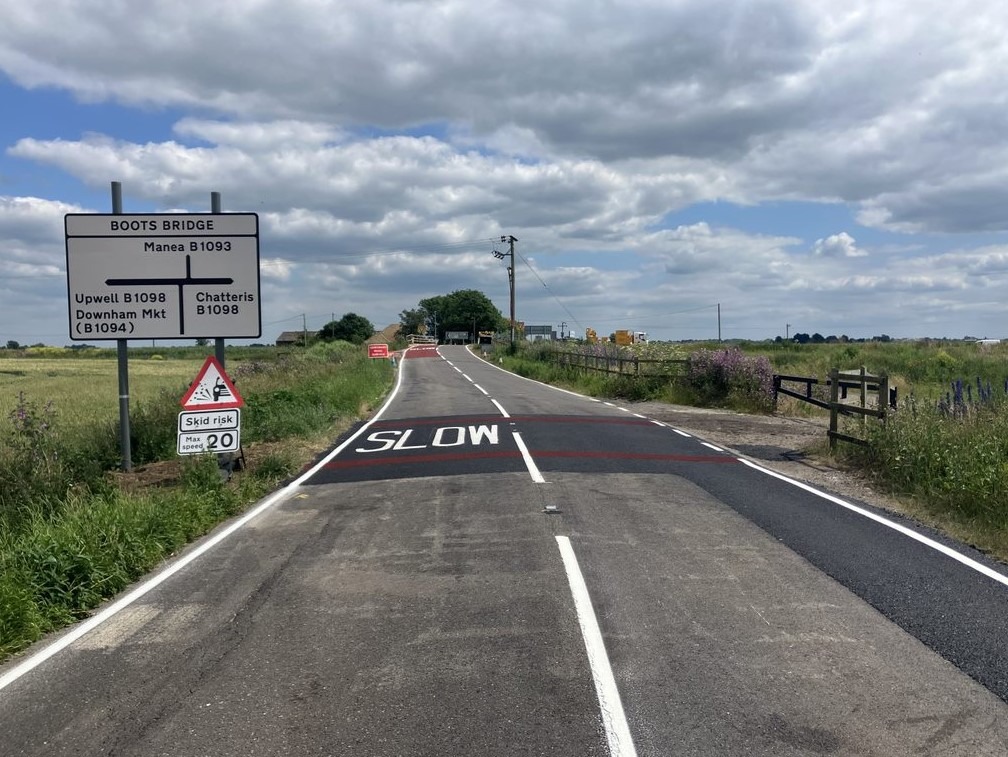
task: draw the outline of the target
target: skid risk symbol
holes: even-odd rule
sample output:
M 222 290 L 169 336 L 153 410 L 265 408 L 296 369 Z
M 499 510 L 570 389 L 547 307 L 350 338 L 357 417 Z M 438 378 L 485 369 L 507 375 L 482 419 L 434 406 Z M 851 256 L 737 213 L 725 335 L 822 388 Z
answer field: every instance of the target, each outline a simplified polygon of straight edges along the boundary
M 229 285 L 234 283 L 234 279 L 226 277 L 215 277 L 193 278 L 191 274 L 191 257 L 188 253 L 185 257 L 186 272 L 185 278 L 127 278 L 121 279 L 111 278 L 105 280 L 106 286 L 129 286 L 172 285 L 178 287 L 179 297 L 179 334 L 185 334 L 183 293 L 185 286 L 202 285 Z

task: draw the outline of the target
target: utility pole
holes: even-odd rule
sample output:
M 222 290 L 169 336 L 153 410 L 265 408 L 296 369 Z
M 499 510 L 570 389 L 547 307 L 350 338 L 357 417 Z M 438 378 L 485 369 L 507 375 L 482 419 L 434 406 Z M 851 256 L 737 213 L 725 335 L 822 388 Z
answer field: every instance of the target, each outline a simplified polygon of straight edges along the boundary
M 218 336 L 215 340 L 215 356 L 223 370 L 225 367 L 225 339 Z M 216 191 L 211 191 L 211 212 L 215 214 L 222 213 L 221 193 Z
M 721 327 L 721 311 L 720 302 L 717 305 L 718 329 L 718 342 L 720 343 L 722 342 Z
M 516 329 L 515 306 L 515 243 L 518 239 L 512 235 L 501 235 L 501 243 L 509 242 L 510 265 L 508 269 L 510 292 L 510 348 L 512 355 L 516 350 Z
M 561 341 L 564 339 L 565 329 L 567 325 L 566 322 L 562 322 L 561 325 L 561 330 L 560 337 Z
M 308 343 L 307 327 L 306 322 L 306 314 L 302 314 L 303 322 L 303 334 L 304 346 L 307 347 Z
M 789 341 L 790 337 L 789 336 L 790 323 L 786 324 L 786 341 Z

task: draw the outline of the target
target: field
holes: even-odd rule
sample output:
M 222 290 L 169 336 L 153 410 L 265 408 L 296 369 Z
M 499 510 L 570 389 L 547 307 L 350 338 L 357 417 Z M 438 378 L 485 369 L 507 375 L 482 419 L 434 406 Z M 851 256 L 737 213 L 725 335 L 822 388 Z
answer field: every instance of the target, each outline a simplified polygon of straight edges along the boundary
M 40 405 L 50 403 L 61 424 L 70 429 L 101 423 L 111 418 L 118 418 L 119 407 L 117 362 L 113 356 L 106 358 L 20 358 L 0 357 L 0 414 L 7 418 L 19 404 L 21 396 Z M 203 363 L 203 358 L 189 358 L 154 360 L 148 359 L 132 359 L 129 364 L 129 387 L 132 403 L 146 403 L 154 401 L 162 391 L 178 389 L 179 400 Z

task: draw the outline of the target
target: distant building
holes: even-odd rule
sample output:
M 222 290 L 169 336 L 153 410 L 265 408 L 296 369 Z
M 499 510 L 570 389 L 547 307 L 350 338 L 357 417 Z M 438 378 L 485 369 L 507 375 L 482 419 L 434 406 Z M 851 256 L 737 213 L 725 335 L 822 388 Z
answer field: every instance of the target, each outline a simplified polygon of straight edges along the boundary
M 305 331 L 285 331 L 280 334 L 275 341 L 275 345 L 279 347 L 299 345 L 304 345 L 306 340 Z

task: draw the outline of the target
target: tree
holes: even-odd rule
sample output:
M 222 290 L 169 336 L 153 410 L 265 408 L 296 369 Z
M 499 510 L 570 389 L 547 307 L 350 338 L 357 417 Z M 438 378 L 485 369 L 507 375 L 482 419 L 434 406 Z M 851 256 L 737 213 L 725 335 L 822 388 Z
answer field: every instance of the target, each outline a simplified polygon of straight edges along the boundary
M 411 334 L 426 334 L 426 323 L 428 319 L 428 313 L 422 308 L 416 308 L 414 309 L 405 310 L 400 313 L 400 327 L 399 332 L 401 336 L 407 336 Z
M 8 340 L 6 344 L 6 348 L 11 350 L 15 350 L 20 349 L 20 343 L 14 340 Z
M 432 329 L 431 334 L 443 341 L 446 331 L 463 331 L 467 333 L 474 331 L 498 331 L 504 328 L 506 321 L 496 306 L 482 292 L 475 290 L 458 290 L 449 294 L 432 297 L 420 301 L 418 306 L 430 316 L 430 320 L 436 320 L 436 335 Z
M 204 337 L 195 339 L 196 346 L 204 347 L 209 345 L 209 339 Z
M 356 344 L 362 344 L 374 334 L 374 327 L 369 320 L 355 313 L 347 313 L 341 319 L 327 323 L 317 334 L 319 339 L 325 341 L 343 340 Z

